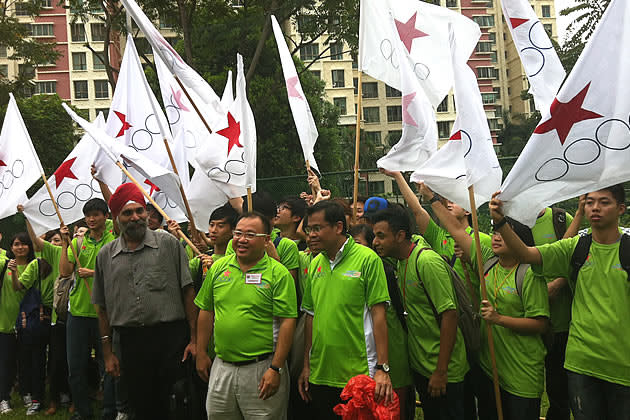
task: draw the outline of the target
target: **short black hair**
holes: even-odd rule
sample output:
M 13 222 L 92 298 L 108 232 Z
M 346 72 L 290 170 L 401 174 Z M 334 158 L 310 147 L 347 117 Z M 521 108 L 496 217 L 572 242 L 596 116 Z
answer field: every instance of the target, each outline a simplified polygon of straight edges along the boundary
M 356 201 L 359 202 L 363 203 L 365 204 L 369 197 L 365 196 L 358 196 Z
M 263 227 L 264 233 L 269 235 L 271 233 L 271 229 L 272 229 L 270 220 L 263 214 L 257 211 L 252 211 L 254 212 L 247 212 L 241 215 L 238 219 L 237 223 L 241 221 L 239 220 L 245 219 L 249 219 L 253 218 L 258 219 L 263 223 Z
M 44 237 L 44 240 L 48 242 L 56 235 L 58 234 L 61 236 L 60 230 L 58 229 L 47 231 Z
M 373 230 L 369 225 L 365 224 L 358 224 L 353 226 L 349 230 L 349 235 L 353 237 L 359 235 L 363 235 L 371 248 L 375 236 Z
M 395 207 L 391 207 L 377 212 L 371 216 L 371 221 L 375 224 L 382 221 L 387 222 L 391 231 L 395 234 L 402 230 L 405 234 L 405 239 L 411 239 L 411 224 L 408 213 L 403 209 Z
M 252 206 L 254 211 L 260 213 L 270 220 L 276 216 L 277 210 L 277 206 L 275 201 L 272 196 L 268 193 L 264 191 L 258 191 L 252 194 Z M 248 208 L 247 199 L 246 195 L 243 198 L 243 214 L 253 209 Z
M 19 240 L 22 243 L 28 245 L 29 251 L 27 257 L 27 261 L 29 262 L 35 259 L 33 244 L 30 237 L 27 232 L 18 232 L 12 237 L 9 243 L 9 248 L 7 251 L 7 257 L 10 259 L 14 259 L 15 255 L 13 252 L 12 247 L 15 240 Z
M 103 199 L 99 198 L 92 198 L 85 203 L 82 210 L 84 215 L 86 215 L 90 212 L 95 211 L 99 211 L 105 216 L 109 214 L 109 209 L 107 203 Z
M 622 184 L 617 184 L 615 185 L 600 189 L 602 191 L 609 191 L 617 202 L 619 204 L 625 204 L 625 198 L 626 200 L 624 185 Z
M 73 228 L 88 228 L 87 224 L 85 221 L 85 219 L 80 219 L 73 224 Z
M 146 206 L 146 210 L 147 214 L 151 213 L 153 211 L 155 212 L 157 217 L 158 217 L 159 223 L 161 225 L 164 219 L 162 215 L 156 208 L 152 203 L 147 203 Z
M 277 205 L 286 204 L 290 211 L 292 216 L 297 216 L 301 219 L 297 223 L 299 224 L 304 217 L 306 210 L 306 203 L 303 199 L 295 197 L 286 197 L 279 201 Z
M 236 226 L 239 216 L 238 212 L 231 206 L 229 202 L 213 211 L 210 216 L 209 221 L 210 223 L 214 220 L 221 220 L 225 219 L 233 230 Z
M 527 226 L 521 223 L 516 220 L 506 216 L 506 220 L 512 229 L 516 234 L 523 242 L 526 246 L 531 247 L 535 246 L 533 235 L 531 229 Z
M 307 208 L 306 212 L 306 216 L 311 216 L 315 213 L 322 211 L 324 212 L 324 220 L 328 223 L 334 226 L 339 222 L 342 222 L 343 225 L 342 232 L 345 235 L 347 231 L 346 216 L 343 206 L 339 203 L 335 201 L 322 201 L 312 206 Z

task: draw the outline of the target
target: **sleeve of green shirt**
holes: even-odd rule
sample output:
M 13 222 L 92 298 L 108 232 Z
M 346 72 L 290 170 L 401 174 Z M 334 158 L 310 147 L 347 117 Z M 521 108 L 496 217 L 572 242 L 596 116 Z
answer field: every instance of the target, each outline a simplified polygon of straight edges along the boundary
M 299 267 L 299 251 L 296 243 L 288 238 L 282 238 L 278 246 L 278 254 L 280 258 L 280 262 L 289 270 L 298 269 Z
M 445 311 L 457 308 L 455 296 L 449 272 L 445 265 L 444 261 L 436 252 L 424 251 L 420 255 L 417 261 L 417 269 L 438 314 L 442 313 Z
M 446 237 L 446 231 L 440 227 L 435 223 L 433 219 L 430 219 L 429 223 L 423 236 L 432 248 L 437 248 Z
M 214 311 L 213 294 L 213 282 L 217 272 L 217 268 L 221 265 L 219 264 L 213 264 L 206 274 L 206 277 L 194 301 L 194 302 L 201 310 L 210 311 Z
M 546 282 L 544 277 L 537 275 L 529 268 L 523 283 L 522 300 L 525 313 L 525 317 L 532 318 L 542 316 L 549 318 L 550 314 L 549 306 L 549 302 Z
M 542 259 L 542 266 L 531 266 L 535 273 L 540 274 L 546 277 L 561 277 L 570 278 L 571 262 L 572 255 L 579 239 L 579 236 L 576 237 L 560 240 L 550 244 L 539 246 L 537 248 L 541 255 Z
M 39 266 L 38 261 L 39 260 L 35 259 L 28 264 L 24 271 L 19 277 L 19 282 L 23 285 L 26 290 L 30 289 L 37 282 L 39 273 Z
M 312 278 L 316 271 L 318 264 L 319 257 L 315 257 L 312 261 L 308 269 L 308 274 L 305 280 L 304 289 L 304 294 L 302 298 L 301 309 L 305 312 L 311 315 L 314 314 L 312 297 L 311 288 L 311 284 Z
M 190 259 L 188 265 L 191 277 L 194 279 L 199 275 L 200 263 L 200 259 L 197 257 L 193 257 L 195 258 Z
M 368 307 L 381 303 L 390 301 L 386 276 L 381 258 L 375 254 L 367 258 L 362 269 L 363 269 L 362 275 L 365 280 L 365 300 Z
M 476 249 L 477 251 L 476 243 L 473 239 L 471 242 L 470 254 L 471 264 L 476 273 L 478 271 L 477 258 Z M 495 255 L 491 247 L 487 247 L 482 243 L 482 259 L 483 265 L 491 258 Z
M 296 292 L 293 278 L 285 267 L 277 267 L 274 271 L 274 281 L 272 285 L 273 303 L 273 315 L 277 317 L 286 318 L 297 318 L 297 303 Z

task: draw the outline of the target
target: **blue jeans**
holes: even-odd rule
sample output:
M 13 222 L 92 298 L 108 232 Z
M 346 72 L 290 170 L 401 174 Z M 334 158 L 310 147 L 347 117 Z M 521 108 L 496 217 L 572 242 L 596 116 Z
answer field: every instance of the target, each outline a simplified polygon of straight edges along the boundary
M 446 395 L 434 398 L 429 395 L 428 388 L 429 378 L 426 377 L 412 370 L 413 382 L 415 387 L 420 397 L 423 412 L 425 420 L 460 420 L 464 418 L 464 382 L 452 383 L 447 383 Z
M 95 347 L 96 357 L 101 375 L 104 375 L 103 384 L 104 391 L 103 414 L 104 419 L 114 418 L 116 414 L 114 383 L 111 376 L 104 374 L 104 364 L 97 318 L 79 317 L 72 316 L 69 312 L 66 327 L 67 353 L 69 377 L 69 383 L 75 408 L 82 418 L 87 419 L 92 418 L 92 410 L 88 393 L 88 362 L 91 355 L 91 349 Z
M 609 382 L 589 376 L 568 371 L 569 400 L 572 412 L 575 420 L 630 420 L 630 387 Z

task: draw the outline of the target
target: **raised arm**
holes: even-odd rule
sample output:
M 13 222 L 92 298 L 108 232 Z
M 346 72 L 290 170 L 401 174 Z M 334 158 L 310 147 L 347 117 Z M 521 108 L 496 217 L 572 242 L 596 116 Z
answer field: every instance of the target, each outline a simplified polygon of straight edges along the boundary
M 17 211 L 24 215 L 26 225 L 28 234 L 33 244 L 33 248 L 35 252 L 40 252 L 43 250 L 45 241 L 34 233 L 32 226 L 29 221 L 25 214 L 23 213 L 24 207 L 21 203 L 17 207 Z
M 412 211 L 421 234 L 425 233 L 432 217 L 429 214 L 422 206 L 419 200 L 410 187 L 404 178 L 401 172 L 395 171 L 390 171 L 380 168 L 380 172 L 393 178 L 396 182 L 408 206 Z
M 584 210 L 586 198 L 586 194 L 579 196 L 579 201 L 578 208 L 572 221 L 570 225 L 567 229 L 563 237 L 563 239 L 569 238 L 573 237 L 577 235 L 582 222 L 584 218 L 585 210 Z
M 62 252 L 61 252 L 59 269 L 60 275 L 66 277 L 71 275 L 74 269 L 74 264 L 69 261 L 68 256 L 68 247 L 71 242 L 71 239 L 69 235 L 69 231 L 67 226 L 63 225 L 60 228 L 62 239 Z

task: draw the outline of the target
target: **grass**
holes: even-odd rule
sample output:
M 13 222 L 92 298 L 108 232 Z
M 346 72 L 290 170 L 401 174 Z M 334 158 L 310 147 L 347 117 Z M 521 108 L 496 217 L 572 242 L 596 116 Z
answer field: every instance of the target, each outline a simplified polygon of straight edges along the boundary
M 42 411 L 35 415 L 29 416 L 26 415 L 26 409 L 23 404 L 22 400 L 18 393 L 12 393 L 11 407 L 14 410 L 8 414 L 0 415 L 0 420 L 10 419 L 31 420 L 43 419 L 52 420 L 68 420 L 71 416 L 68 411 L 68 407 L 59 406 L 55 415 L 49 416 L 44 414 L 48 406 L 48 402 L 45 403 Z M 100 404 L 92 400 L 94 413 L 100 413 Z M 95 418 L 99 418 L 99 416 L 95 416 Z

